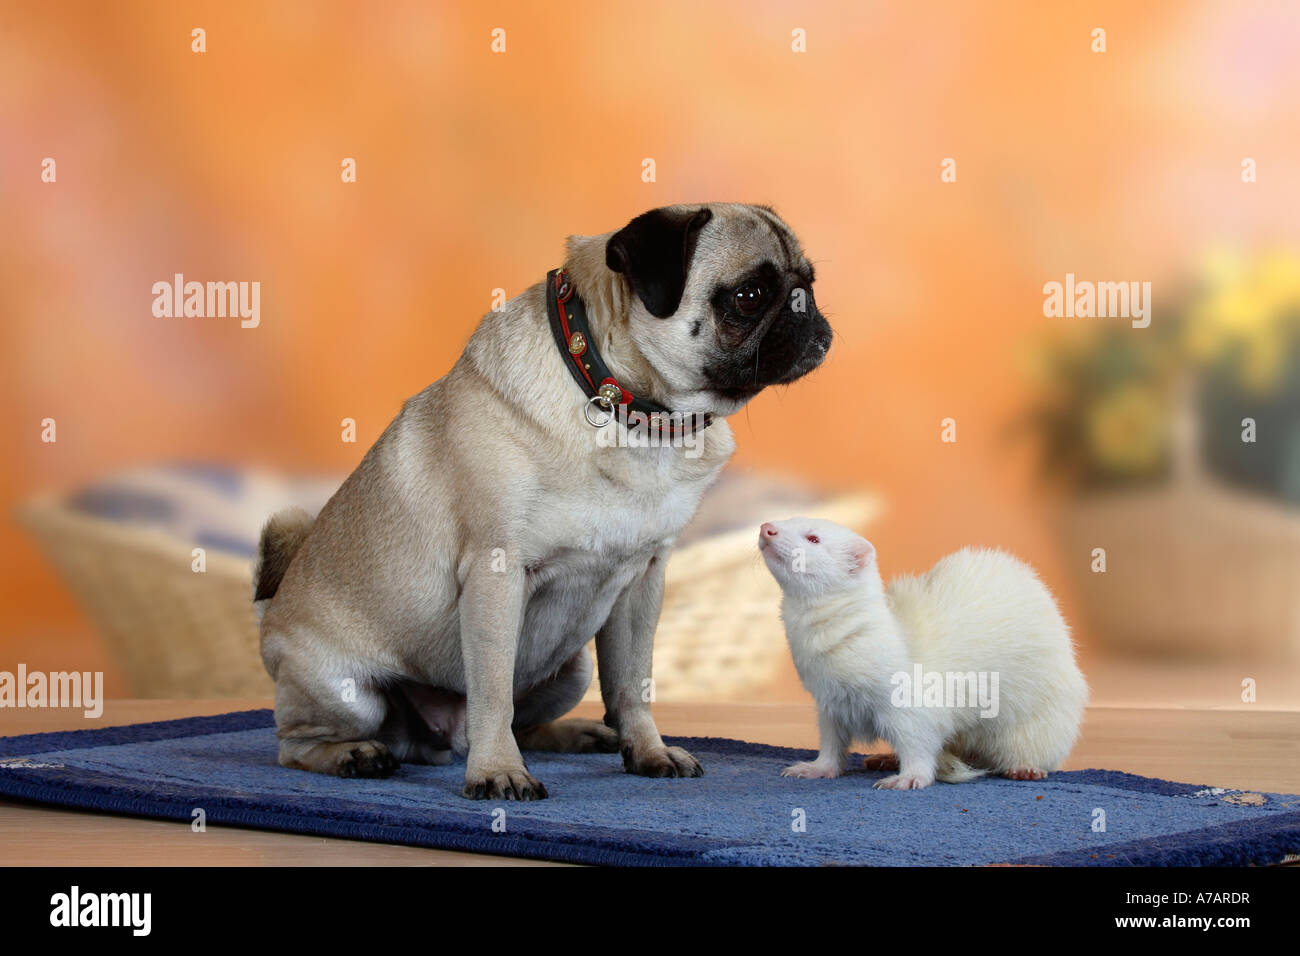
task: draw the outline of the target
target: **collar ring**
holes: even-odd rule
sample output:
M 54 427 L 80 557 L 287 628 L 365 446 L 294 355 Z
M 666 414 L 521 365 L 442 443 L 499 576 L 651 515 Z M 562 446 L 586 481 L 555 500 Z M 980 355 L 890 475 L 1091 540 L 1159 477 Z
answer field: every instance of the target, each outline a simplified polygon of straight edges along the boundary
M 584 405 L 583 410 L 584 416 L 589 424 L 597 428 L 603 428 L 612 422 L 616 416 L 615 405 L 605 395 L 597 394 L 589 399 Z M 593 418 L 593 405 L 597 405 L 606 413 L 606 417 L 602 419 Z

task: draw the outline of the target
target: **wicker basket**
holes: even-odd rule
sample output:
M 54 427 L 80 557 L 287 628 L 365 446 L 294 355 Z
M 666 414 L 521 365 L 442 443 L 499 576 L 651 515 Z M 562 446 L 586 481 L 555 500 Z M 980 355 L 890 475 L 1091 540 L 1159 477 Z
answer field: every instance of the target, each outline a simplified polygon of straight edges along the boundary
M 1084 497 L 1061 512 L 1058 524 L 1067 553 L 1067 565 L 1092 637 L 1110 650 L 1184 657 L 1255 659 L 1298 659 L 1300 653 L 1300 516 L 1294 509 L 1207 483 L 1178 483 L 1163 490 Z M 1092 549 L 1105 548 L 1107 565 L 1105 573 L 1092 572 Z
M 1172 480 L 1158 489 L 1082 496 L 1059 513 L 1057 522 L 1074 588 L 1080 597 L 1092 637 L 1112 650 L 1183 657 L 1300 660 L 1300 511 L 1283 503 L 1232 489 L 1204 473 L 1199 423 L 1186 385 L 1172 427 Z M 1106 572 L 1092 571 L 1094 547 L 1106 549 Z
M 251 562 L 245 558 L 207 548 L 205 573 L 192 571 L 192 544 L 166 533 L 106 520 L 77 511 L 55 496 L 44 496 L 24 505 L 17 519 L 36 536 L 48 558 L 99 628 L 114 660 L 124 669 L 132 697 L 270 697 L 274 687 L 261 662 L 257 629 L 251 604 Z
M 113 659 L 123 667 L 133 697 L 270 697 L 274 688 L 263 668 L 250 596 L 251 560 L 207 548 L 205 573 L 192 571 L 192 545 L 172 535 L 97 518 L 69 507 L 52 495 L 28 503 L 19 511 L 19 521 L 35 535 L 54 566 L 101 630 Z M 777 611 L 780 591 L 758 560 L 755 529 L 750 528 L 684 544 L 669 560 L 663 609 L 656 639 L 656 699 L 741 699 L 772 679 L 787 651 Z M 807 511 L 858 528 L 876 515 L 876 501 L 865 494 L 831 499 Z

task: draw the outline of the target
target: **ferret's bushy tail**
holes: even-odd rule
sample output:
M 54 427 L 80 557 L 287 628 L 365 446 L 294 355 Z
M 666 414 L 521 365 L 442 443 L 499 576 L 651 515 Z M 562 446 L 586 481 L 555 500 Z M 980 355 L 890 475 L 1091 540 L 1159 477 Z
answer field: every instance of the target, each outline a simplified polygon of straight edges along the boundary
M 939 781 L 947 783 L 959 783 L 971 781 L 987 774 L 987 770 L 973 768 L 951 753 L 945 752 L 939 756 L 936 777 Z
M 267 521 L 261 533 L 257 558 L 252 577 L 254 603 L 258 608 L 263 607 L 260 603 L 273 597 L 276 593 L 292 559 L 310 531 L 314 520 L 304 509 L 294 507 L 278 512 Z

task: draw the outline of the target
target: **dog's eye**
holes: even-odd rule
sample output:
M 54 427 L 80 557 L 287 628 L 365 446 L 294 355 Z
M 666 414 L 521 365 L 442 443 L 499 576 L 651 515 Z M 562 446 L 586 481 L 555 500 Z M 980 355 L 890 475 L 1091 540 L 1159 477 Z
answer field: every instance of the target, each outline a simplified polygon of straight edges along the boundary
M 813 544 L 820 543 L 820 538 L 816 535 L 810 534 L 806 536 L 806 540 Z
M 744 316 L 751 317 L 758 314 L 761 309 L 765 295 L 765 291 L 760 285 L 746 285 L 737 290 L 734 297 L 735 305 L 738 312 Z

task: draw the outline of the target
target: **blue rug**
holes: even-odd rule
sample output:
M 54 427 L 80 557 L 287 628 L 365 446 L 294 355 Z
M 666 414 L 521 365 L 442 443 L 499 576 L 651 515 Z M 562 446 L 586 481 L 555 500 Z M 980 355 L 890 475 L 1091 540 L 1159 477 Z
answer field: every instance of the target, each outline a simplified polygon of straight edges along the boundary
M 0 794 L 44 803 L 190 822 L 194 808 L 203 808 L 207 823 L 591 864 L 750 866 L 793 865 L 1206 865 L 1276 863 L 1300 850 L 1300 796 L 1227 791 L 1099 770 L 1064 772 L 1037 783 L 989 779 L 958 785 L 937 784 L 920 791 L 875 791 L 869 785 L 882 774 L 857 771 L 833 781 L 781 779 L 779 769 L 812 753 L 718 738 L 669 738 L 694 752 L 706 769 L 703 778 L 656 780 L 627 775 L 617 755 L 528 754 L 529 769 L 547 784 L 551 799 L 533 803 L 471 802 L 460 797 L 464 763 L 438 767 L 405 765 L 388 780 L 344 780 L 278 767 L 272 713 L 261 710 L 174 721 L 0 739 Z M 504 809 L 505 832 L 493 832 L 494 810 Z

